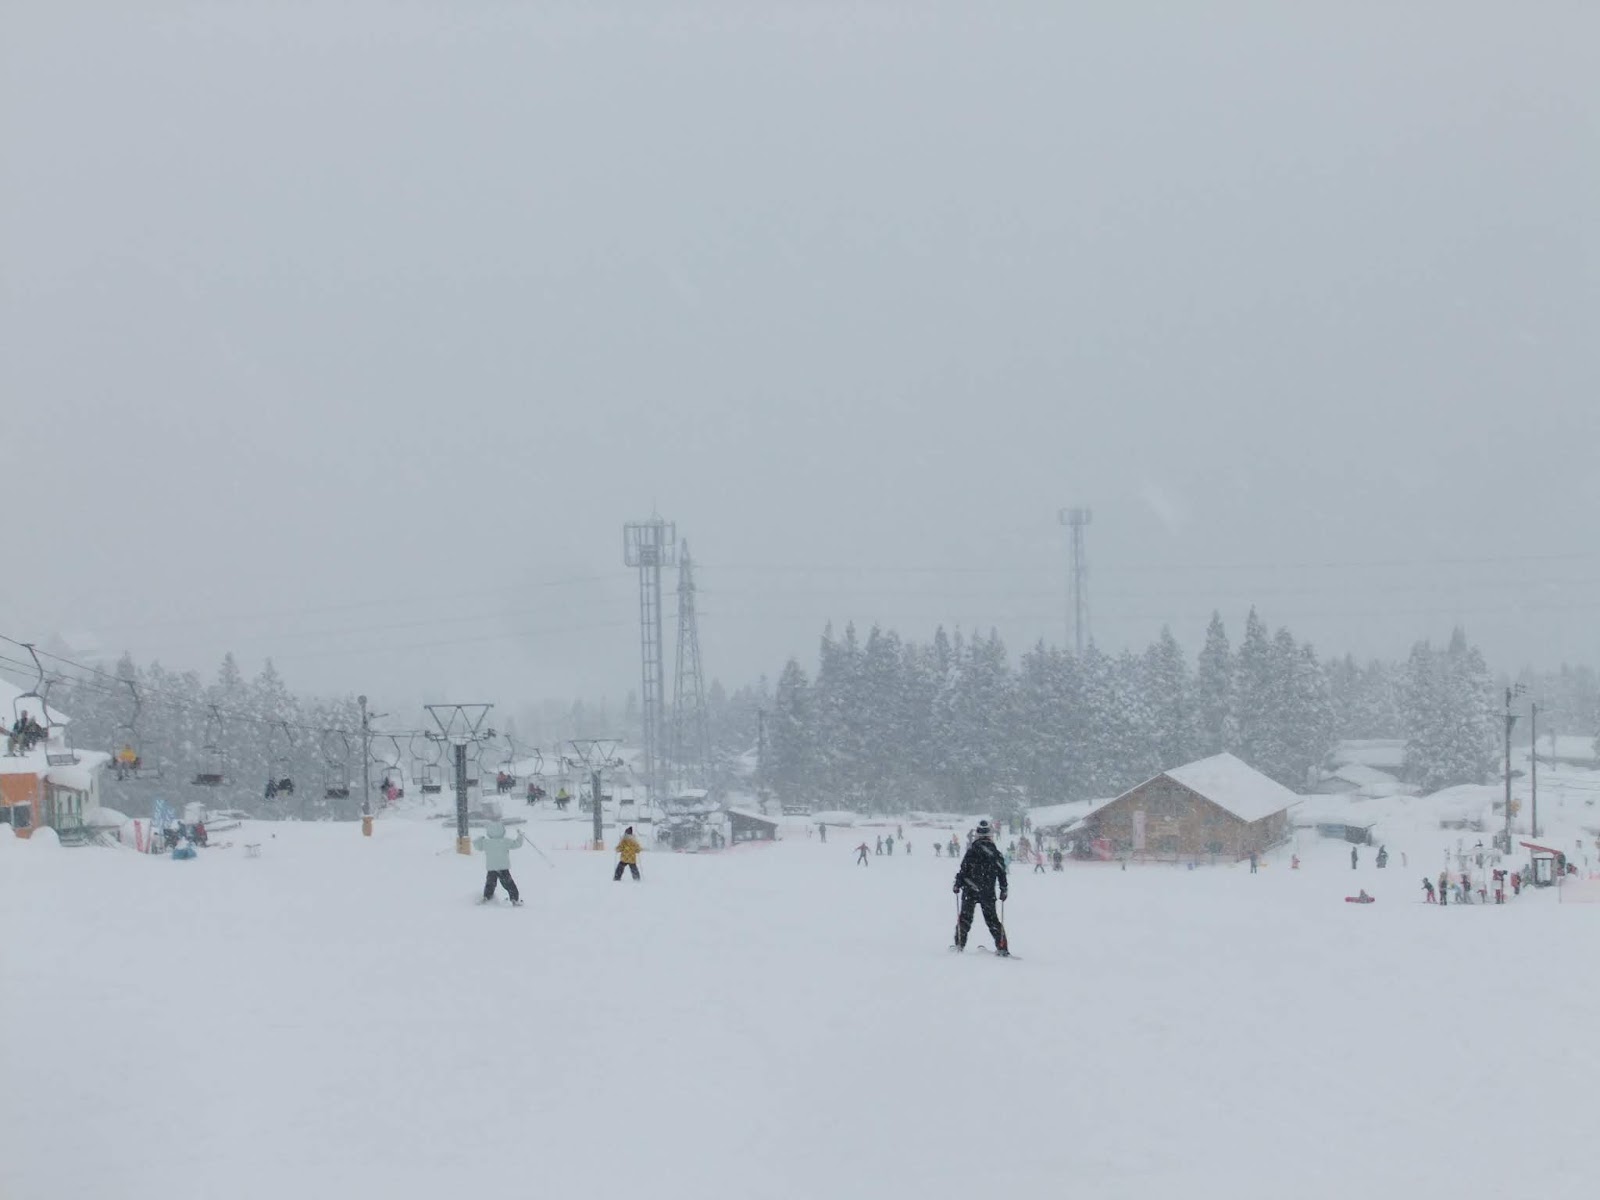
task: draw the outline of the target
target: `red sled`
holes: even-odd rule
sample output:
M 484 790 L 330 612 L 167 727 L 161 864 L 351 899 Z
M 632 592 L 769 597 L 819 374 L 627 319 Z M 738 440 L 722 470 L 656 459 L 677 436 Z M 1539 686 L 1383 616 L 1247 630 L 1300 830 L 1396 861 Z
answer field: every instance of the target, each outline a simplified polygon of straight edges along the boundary
M 1344 898 L 1347 903 L 1369 904 L 1375 902 L 1375 897 L 1363 894 L 1356 896 L 1348 896 Z

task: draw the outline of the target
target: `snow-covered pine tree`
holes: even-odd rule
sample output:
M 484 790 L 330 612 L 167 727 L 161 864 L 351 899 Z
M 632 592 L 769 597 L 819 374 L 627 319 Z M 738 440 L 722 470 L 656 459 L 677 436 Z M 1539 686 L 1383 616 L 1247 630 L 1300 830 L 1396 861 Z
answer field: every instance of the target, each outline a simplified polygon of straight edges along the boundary
M 815 715 L 811 685 L 797 659 L 791 658 L 780 674 L 773 700 L 772 716 L 769 722 L 766 772 L 767 784 L 783 802 L 805 804 L 814 803 L 819 797 L 819 765 L 817 761 Z
M 1160 771 L 1182 765 L 1194 759 L 1198 722 L 1193 692 L 1194 688 L 1182 650 L 1169 627 L 1163 626 L 1159 639 L 1144 653 L 1143 684 L 1146 708 L 1152 728 L 1155 763 Z
M 1406 739 L 1405 775 L 1425 792 L 1437 791 L 1451 775 L 1445 743 L 1448 736 L 1444 694 L 1437 656 L 1428 641 L 1420 641 L 1413 646 L 1405 667 L 1402 686 L 1404 726 Z
M 1445 758 L 1449 778 L 1456 783 L 1483 782 L 1493 771 L 1499 752 L 1500 721 L 1495 710 L 1493 681 L 1480 651 L 1468 643 L 1463 629 L 1455 628 L 1445 653 L 1442 675 L 1449 718 L 1445 731 Z
M 1199 656 L 1195 684 L 1195 708 L 1197 727 L 1193 749 L 1197 757 L 1205 757 L 1238 748 L 1238 726 L 1236 712 L 1235 664 L 1226 630 L 1219 613 L 1214 612 L 1207 630 L 1204 646 Z
M 1277 666 L 1265 624 L 1252 606 L 1247 617 L 1245 633 L 1236 658 L 1236 713 L 1238 724 L 1238 755 L 1252 766 L 1270 774 L 1277 757 L 1275 726 L 1278 718 L 1277 709 L 1281 691 L 1277 678 Z

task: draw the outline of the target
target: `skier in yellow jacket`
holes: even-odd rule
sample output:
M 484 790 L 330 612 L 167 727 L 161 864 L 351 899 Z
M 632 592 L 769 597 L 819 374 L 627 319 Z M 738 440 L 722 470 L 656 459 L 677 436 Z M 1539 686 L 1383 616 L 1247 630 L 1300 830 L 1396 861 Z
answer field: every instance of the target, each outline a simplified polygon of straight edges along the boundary
M 629 826 L 617 844 L 619 858 L 613 878 L 614 881 L 621 881 L 625 869 L 630 870 L 635 881 L 639 881 L 641 878 L 638 866 L 638 858 L 641 848 L 640 844 L 634 835 L 633 827 Z

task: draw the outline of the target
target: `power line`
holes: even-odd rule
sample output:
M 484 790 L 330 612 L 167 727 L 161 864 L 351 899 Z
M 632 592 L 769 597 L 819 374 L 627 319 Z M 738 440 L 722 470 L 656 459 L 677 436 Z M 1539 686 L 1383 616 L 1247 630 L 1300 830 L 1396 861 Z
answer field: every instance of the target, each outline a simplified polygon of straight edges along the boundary
M 218 704 L 196 700 L 167 688 L 154 687 L 134 680 L 134 687 L 145 695 L 158 697 L 174 708 L 191 713 L 213 712 L 229 723 L 269 728 L 286 728 L 313 735 L 334 732 L 347 734 L 351 731 L 334 727 L 304 724 L 280 719 L 259 717 Z M 38 650 L 40 656 L 81 673 L 81 678 L 59 671 L 45 680 L 47 687 L 54 682 L 64 682 L 92 693 L 110 697 L 121 697 L 127 679 L 89 664 L 80 663 L 48 651 Z M 35 670 L 32 664 L 7 657 L 0 657 L 0 662 L 29 673 Z M 410 736 L 427 731 L 419 729 L 391 731 L 394 737 Z M 28 644 L 0 633 L 0 640 L 22 648 Z
M 1106 563 L 1097 568 L 1103 572 L 1141 572 L 1267 570 L 1380 569 L 1461 565 L 1496 566 L 1531 562 L 1600 561 L 1600 553 L 1563 553 L 1535 555 L 1455 556 L 1451 557 L 1350 560 L 1230 562 L 1160 562 Z M 1057 575 L 1054 569 L 1031 566 L 891 565 L 885 564 L 829 565 L 790 563 L 714 563 L 701 565 L 702 571 L 788 572 L 884 574 L 994 574 Z
M 423 600 L 459 603 L 458 594 L 440 593 L 430 597 L 419 597 L 414 591 L 405 594 L 338 604 L 281 609 L 257 613 L 209 615 L 202 617 L 166 618 L 140 622 L 90 622 L 98 628 L 116 630 L 136 630 L 180 626 L 189 627 L 202 624 L 222 624 L 234 621 L 281 620 L 288 617 L 404 605 Z M 576 576 L 553 580 L 529 582 L 513 590 L 519 594 L 530 588 L 558 588 L 598 582 L 616 582 L 616 575 Z M 488 595 L 512 594 L 512 589 L 501 592 Z

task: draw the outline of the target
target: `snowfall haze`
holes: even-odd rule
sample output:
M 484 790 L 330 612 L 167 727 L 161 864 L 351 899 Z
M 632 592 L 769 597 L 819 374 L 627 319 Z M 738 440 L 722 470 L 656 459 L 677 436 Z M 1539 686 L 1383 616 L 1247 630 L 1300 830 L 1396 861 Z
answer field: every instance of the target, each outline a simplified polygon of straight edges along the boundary
M 1143 647 L 1168 623 L 1192 655 L 1214 608 L 1236 626 L 1251 603 L 1325 652 L 1394 656 L 1461 623 L 1499 668 L 1590 656 L 1600 574 L 1592 531 L 1597 483 L 1597 12 L 1589 3 L 1356 5 L 552 4 L 87 4 L 9 0 L 0 13 L 0 441 L 8 542 L 0 632 L 209 672 L 228 649 L 251 671 L 270 655 L 297 689 L 417 699 L 624 695 L 638 680 L 637 584 L 621 563 L 621 523 L 660 510 L 698 553 L 706 672 L 734 686 L 812 652 L 824 621 L 997 629 L 1013 649 L 1065 635 L 1062 505 L 1091 505 L 1091 629 L 1103 648 Z

